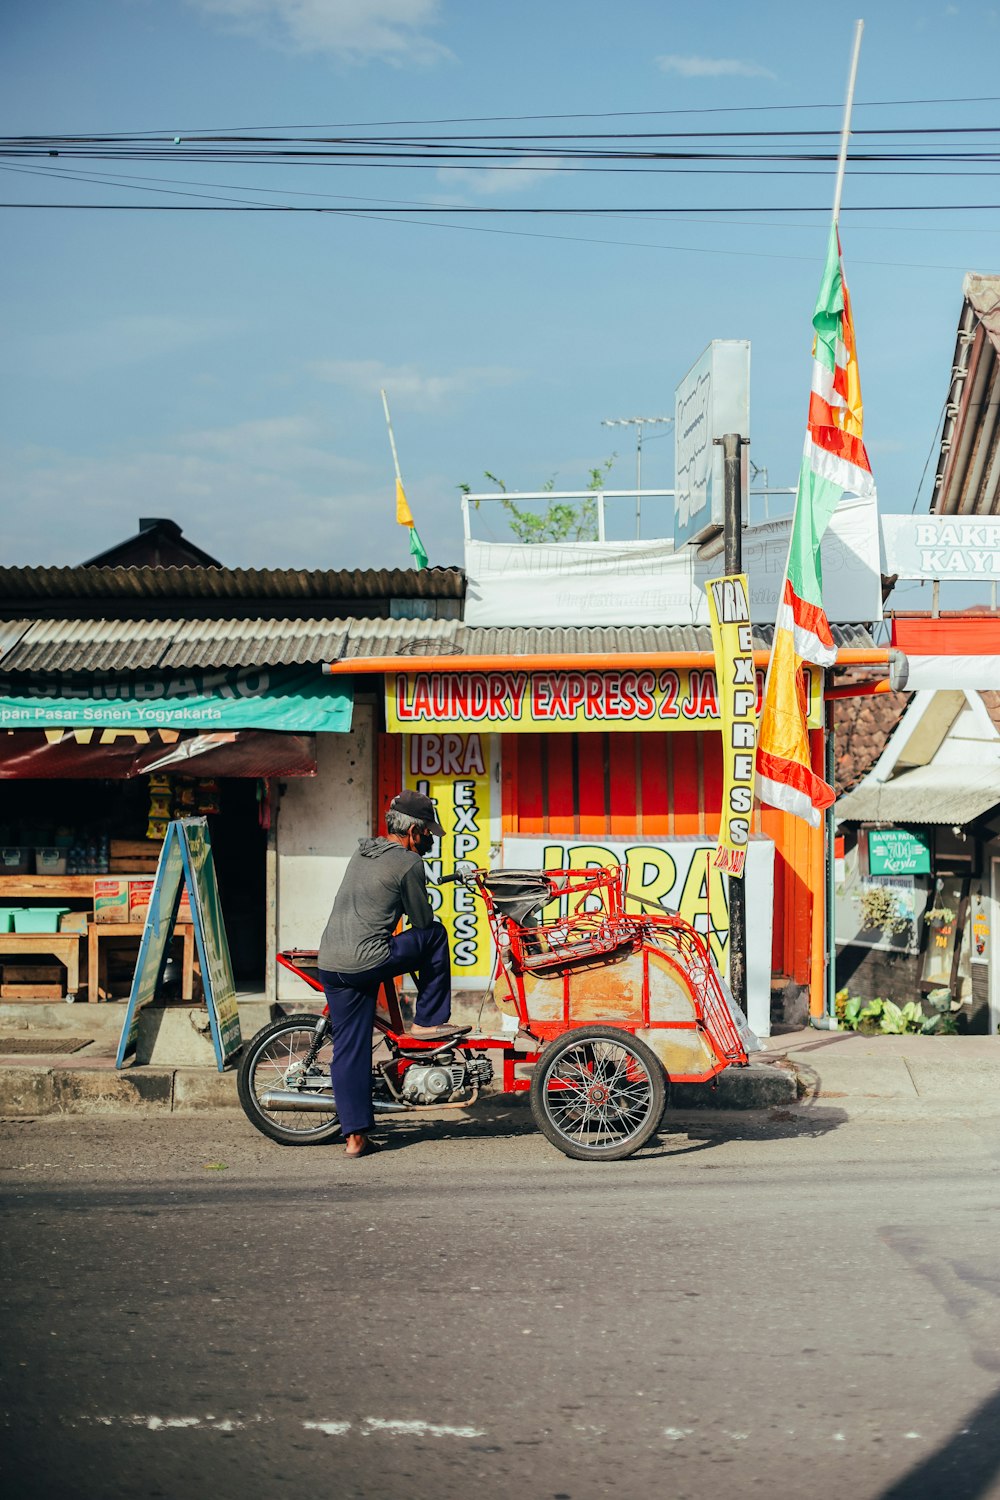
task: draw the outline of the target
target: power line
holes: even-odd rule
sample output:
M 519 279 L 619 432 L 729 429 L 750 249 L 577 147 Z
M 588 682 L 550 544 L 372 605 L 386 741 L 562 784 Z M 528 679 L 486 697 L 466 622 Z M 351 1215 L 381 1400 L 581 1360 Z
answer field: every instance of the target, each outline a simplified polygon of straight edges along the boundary
M 843 101 L 826 104 L 812 102 L 800 104 L 724 106 L 620 111 L 598 111 L 548 114 L 529 114 L 342 122 L 324 126 L 306 126 L 295 124 L 261 124 L 252 126 L 170 127 L 105 133 L 106 138 L 142 136 L 161 136 L 188 135 L 234 131 L 321 129 L 367 129 L 427 125 L 513 123 L 534 120 L 557 120 L 715 115 L 735 113 L 745 114 L 832 109 L 843 110 Z M 854 109 L 951 104 L 1000 103 L 1000 96 L 953 96 L 922 98 L 855 101 Z
M 69 168 L 45 167 L 35 168 L 0 164 L 0 171 L 39 177 L 54 177 L 80 183 L 115 186 L 138 184 L 140 191 L 168 191 L 160 184 L 196 188 L 212 187 L 235 193 L 248 192 L 272 196 L 281 195 L 343 201 L 349 207 L 365 205 L 387 208 L 406 208 L 421 211 L 428 205 L 418 199 L 370 198 L 354 194 L 321 193 L 287 188 L 268 188 L 257 184 L 247 185 L 108 172 L 97 174 Z M 902 225 L 905 233 L 968 233 L 965 227 Z M 674 221 L 689 223 L 737 223 L 744 227 L 755 227 L 746 220 L 706 220 L 697 216 L 698 211 L 691 218 Z M 635 217 L 628 210 L 611 209 L 606 216 L 627 221 Z M 815 223 L 792 224 L 784 223 L 782 229 L 794 228 L 815 230 Z M 899 232 L 901 226 L 883 226 L 867 224 L 858 228 L 878 230 L 891 228 L 893 232 Z M 1000 233 L 1000 229 L 980 229 L 979 233 Z M 908 174 L 908 176 L 953 175 L 953 174 Z M 963 174 L 963 176 L 996 176 L 991 174 Z M 198 192 L 179 196 L 201 196 Z M 768 223 L 757 227 L 771 227 Z
M 773 206 L 753 205 L 744 209 L 733 205 L 717 208 L 701 206 L 694 207 L 614 208 L 515 207 L 486 205 L 429 205 L 419 208 L 400 207 L 392 211 L 398 214 L 420 213 L 441 214 L 602 217 L 611 216 L 647 217 L 695 213 L 699 214 L 752 213 L 777 214 L 805 212 L 829 215 L 829 204 L 818 206 L 795 205 Z M 234 212 L 344 215 L 353 213 L 351 208 L 325 205 L 251 204 L 231 204 L 196 205 L 0 202 L 0 208 L 42 210 L 133 212 Z M 842 214 L 866 213 L 994 211 L 1000 209 L 1000 203 L 976 204 L 945 204 L 855 205 L 843 208 Z

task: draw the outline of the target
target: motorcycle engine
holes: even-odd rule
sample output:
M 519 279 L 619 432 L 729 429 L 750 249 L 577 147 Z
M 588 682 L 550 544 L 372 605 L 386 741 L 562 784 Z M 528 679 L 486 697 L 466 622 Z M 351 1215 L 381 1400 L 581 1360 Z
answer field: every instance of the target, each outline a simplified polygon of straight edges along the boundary
M 492 1065 L 487 1057 L 473 1057 L 467 1060 L 452 1054 L 427 1064 L 413 1063 L 407 1068 L 403 1077 L 401 1091 L 403 1099 L 408 1103 L 426 1105 L 447 1101 L 455 1095 L 469 1090 L 475 1082 L 481 1085 L 489 1082 L 493 1074 Z

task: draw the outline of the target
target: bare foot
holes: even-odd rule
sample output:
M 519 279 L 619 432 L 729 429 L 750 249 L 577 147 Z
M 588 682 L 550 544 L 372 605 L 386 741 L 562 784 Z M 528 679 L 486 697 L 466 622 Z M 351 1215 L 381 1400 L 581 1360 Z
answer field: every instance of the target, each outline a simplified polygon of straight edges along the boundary
M 410 1034 L 417 1037 L 425 1037 L 434 1038 L 451 1035 L 457 1028 L 448 1023 L 432 1026 L 424 1026 L 417 1024 L 412 1024 L 410 1028 Z

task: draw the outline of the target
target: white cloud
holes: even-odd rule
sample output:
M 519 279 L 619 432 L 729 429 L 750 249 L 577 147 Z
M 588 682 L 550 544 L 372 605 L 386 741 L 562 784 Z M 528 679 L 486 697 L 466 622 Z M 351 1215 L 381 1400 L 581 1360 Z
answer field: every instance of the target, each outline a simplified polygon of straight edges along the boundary
M 520 158 L 516 164 L 509 167 L 480 169 L 454 168 L 443 168 L 438 171 L 437 178 L 443 185 L 464 188 L 481 195 L 492 195 L 504 192 L 515 192 L 529 188 L 555 175 L 554 158 Z
M 749 60 L 728 58 L 716 58 L 693 55 L 679 55 L 669 54 L 660 56 L 656 60 L 662 71 L 690 78 L 731 76 L 773 78 L 775 74 L 765 67 Z
M 326 53 L 355 64 L 375 58 L 396 65 L 416 64 L 425 65 L 453 57 L 449 49 L 426 34 L 427 29 L 440 22 L 440 0 L 187 0 L 188 4 L 221 21 L 228 28 L 253 37 L 275 48 L 304 53 Z
M 252 457 L 255 462 L 283 462 L 288 455 L 289 447 L 300 449 L 312 440 L 321 440 L 321 434 L 316 420 L 300 415 L 250 420 L 225 427 L 202 429 L 180 434 L 176 439 L 178 446 L 210 455 L 230 456 L 236 454 Z
M 3 562 L 8 565 L 59 565 L 76 563 L 135 531 L 140 513 L 172 517 L 192 540 L 231 566 L 324 566 L 405 564 L 405 540 L 399 543 L 392 505 L 391 477 L 357 461 L 339 456 L 329 433 L 305 419 L 279 418 L 184 434 L 138 452 L 120 447 L 88 458 L 54 448 L 5 451 L 0 464 L 0 503 L 18 522 L 6 529 Z M 371 516 L 384 515 L 385 526 L 371 525 Z
M 227 335 L 240 327 L 235 321 L 213 318 L 202 319 L 152 314 L 135 314 L 113 317 L 56 332 L 35 334 L 29 339 L 7 341 L 3 361 L 4 368 L 22 373 L 39 374 L 50 379 L 76 379 L 100 372 L 157 359 Z
M 389 366 L 377 360 L 323 360 L 312 363 L 308 369 L 318 379 L 362 393 L 377 396 L 380 389 L 385 389 L 390 400 L 397 399 L 410 406 L 432 406 L 469 393 L 478 388 L 509 384 L 518 378 L 516 371 L 500 366 L 473 366 L 460 368 L 438 375 L 425 373 L 413 366 Z

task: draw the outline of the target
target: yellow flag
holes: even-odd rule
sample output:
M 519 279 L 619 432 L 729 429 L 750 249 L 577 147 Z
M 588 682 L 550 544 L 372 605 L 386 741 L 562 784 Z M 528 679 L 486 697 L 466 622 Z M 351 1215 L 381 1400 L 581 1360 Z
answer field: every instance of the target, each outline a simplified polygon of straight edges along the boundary
M 409 527 L 414 527 L 414 520 L 401 481 L 398 477 L 396 483 L 396 519 L 399 524 Z

